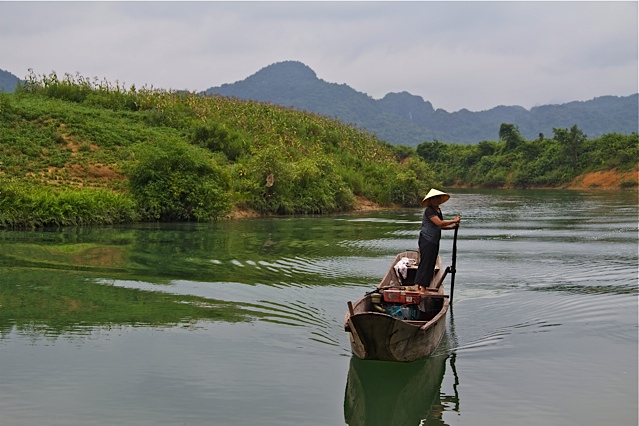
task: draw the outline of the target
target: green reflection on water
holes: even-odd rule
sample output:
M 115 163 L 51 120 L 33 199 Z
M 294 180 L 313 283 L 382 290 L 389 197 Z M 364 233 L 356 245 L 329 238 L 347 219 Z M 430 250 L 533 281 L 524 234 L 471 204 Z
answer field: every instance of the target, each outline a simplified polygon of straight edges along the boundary
M 230 303 L 191 296 L 186 296 L 124 288 L 92 282 L 83 274 L 41 269 L 17 268 L 3 271 L 0 281 L 0 335 L 6 335 L 14 329 L 22 333 L 41 334 L 49 336 L 81 331 L 85 327 L 112 325 L 132 325 L 136 326 L 159 325 L 174 325 L 202 319 L 211 320 L 236 321 L 247 320 L 246 312 Z
M 0 333 L 7 335 L 14 328 L 24 332 L 52 335 L 80 332 L 82 328 L 109 325 L 172 325 L 201 320 L 241 321 L 264 316 L 263 309 L 247 303 L 236 303 L 189 295 L 176 295 L 165 290 L 178 279 L 208 283 L 235 283 L 249 285 L 335 285 L 335 279 L 316 270 L 315 262 L 322 259 L 377 254 L 362 247 L 352 247 L 340 242 L 380 238 L 380 226 L 371 227 L 368 223 L 333 218 L 280 218 L 205 224 L 158 224 L 117 227 L 69 228 L 61 230 L 11 231 L 0 232 Z M 117 280 L 164 286 L 156 291 L 108 284 Z M 393 238 L 394 225 L 388 226 L 389 238 Z M 269 317 L 278 317 L 272 308 Z
M 373 227 L 366 221 L 339 220 L 332 218 L 279 218 L 204 224 L 163 224 L 113 228 L 73 228 L 57 231 L 16 232 L 10 231 L 0 233 L 0 266 L 45 268 L 63 270 L 87 271 L 104 275 L 108 278 L 137 279 L 158 284 L 167 283 L 176 278 L 198 281 L 218 281 L 254 284 L 263 281 L 251 271 L 218 266 L 233 261 L 270 262 L 302 256 L 306 259 L 334 258 L 352 255 L 363 256 L 376 256 L 380 252 L 363 246 L 353 247 L 339 242 L 364 241 L 382 238 L 393 238 L 392 232 L 398 228 L 396 223 L 389 224 L 377 223 Z M 415 225 L 408 225 L 413 231 Z

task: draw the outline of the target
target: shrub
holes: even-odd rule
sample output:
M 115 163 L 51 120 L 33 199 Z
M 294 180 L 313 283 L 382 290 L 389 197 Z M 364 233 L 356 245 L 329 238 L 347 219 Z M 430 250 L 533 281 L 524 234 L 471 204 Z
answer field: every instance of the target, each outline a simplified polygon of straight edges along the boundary
M 327 155 L 318 152 L 311 155 L 296 158 L 277 145 L 268 145 L 256 151 L 234 167 L 236 183 L 235 187 L 238 194 L 238 204 L 243 207 L 248 207 L 262 213 L 291 214 L 327 213 L 346 210 L 352 207 L 355 200 L 352 192 L 337 171 L 337 167 Z
M 4 118 L 8 118 L 12 111 L 13 110 L 9 96 L 9 95 L 2 93 L 0 93 L 0 117 Z
M 142 211 L 145 218 L 163 221 L 214 220 L 228 213 L 231 208 L 229 192 L 230 176 L 204 149 L 192 146 L 180 140 L 163 140 L 153 144 L 140 144 L 133 148 L 138 159 L 128 170 L 130 188 Z
M 638 182 L 635 180 L 629 179 L 625 179 L 620 182 L 620 188 L 625 189 L 634 188 L 638 186 Z
M 191 138 L 194 144 L 205 148 L 215 152 L 221 152 L 225 154 L 228 160 L 232 161 L 236 161 L 241 155 L 245 153 L 247 148 L 246 144 L 238 133 L 229 130 L 223 125 L 216 123 L 210 124 L 201 124 L 194 127 Z

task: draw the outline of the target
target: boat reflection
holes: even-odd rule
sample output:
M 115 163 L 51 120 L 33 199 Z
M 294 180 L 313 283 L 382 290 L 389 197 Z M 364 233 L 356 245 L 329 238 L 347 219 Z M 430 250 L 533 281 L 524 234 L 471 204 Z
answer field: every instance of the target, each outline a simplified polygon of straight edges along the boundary
M 455 353 L 449 349 L 450 339 L 446 333 L 438 349 L 432 356 L 413 362 L 405 363 L 362 360 L 355 357 L 351 358 L 344 400 L 344 416 L 346 424 L 353 426 L 424 425 L 445 425 L 442 414 L 446 411 L 459 411 L 459 397 L 456 391 L 459 383 L 455 368 Z M 446 395 L 441 389 L 446 370 L 447 361 L 450 361 L 450 369 L 454 376 L 453 395 Z

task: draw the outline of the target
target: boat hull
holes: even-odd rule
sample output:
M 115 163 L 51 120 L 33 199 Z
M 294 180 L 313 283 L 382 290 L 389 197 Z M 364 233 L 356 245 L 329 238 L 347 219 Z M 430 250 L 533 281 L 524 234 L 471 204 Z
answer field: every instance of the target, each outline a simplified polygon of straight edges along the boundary
M 441 283 L 446 274 L 441 268 L 441 262 L 438 258 L 438 271 L 430 286 L 428 295 L 424 295 L 419 305 L 419 317 L 416 321 L 397 318 L 377 309 L 371 295 L 367 294 L 349 307 L 345 320 L 345 329 L 349 334 L 352 353 L 355 357 L 366 360 L 372 360 L 410 362 L 430 355 L 438 346 L 446 329 L 446 317 L 449 306 L 448 296 L 444 295 Z M 398 286 L 403 283 L 394 270 L 395 264 L 402 258 L 408 256 L 417 256 L 416 252 L 405 252 L 398 255 L 380 284 L 378 290 L 390 287 L 395 288 L 410 288 Z
M 347 320 L 348 324 L 352 354 L 358 358 L 372 360 L 410 362 L 427 356 L 434 352 L 441 340 L 446 328 L 446 315 L 448 308 L 448 299 L 444 297 L 442 310 L 431 321 L 407 321 L 398 319 L 382 313 L 366 312 L 350 316 Z

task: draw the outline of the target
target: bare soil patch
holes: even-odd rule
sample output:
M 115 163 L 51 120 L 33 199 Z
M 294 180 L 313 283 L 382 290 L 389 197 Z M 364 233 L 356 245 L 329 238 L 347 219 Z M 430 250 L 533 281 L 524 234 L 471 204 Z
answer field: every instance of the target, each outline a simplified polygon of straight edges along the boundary
M 625 172 L 620 172 L 616 170 L 608 170 L 589 173 L 580 176 L 568 185 L 568 189 L 619 189 L 633 187 L 637 187 L 638 181 L 638 172 L 637 170 Z
M 356 201 L 354 209 L 356 211 L 361 211 L 378 210 L 382 207 L 378 204 L 361 196 L 356 196 Z

